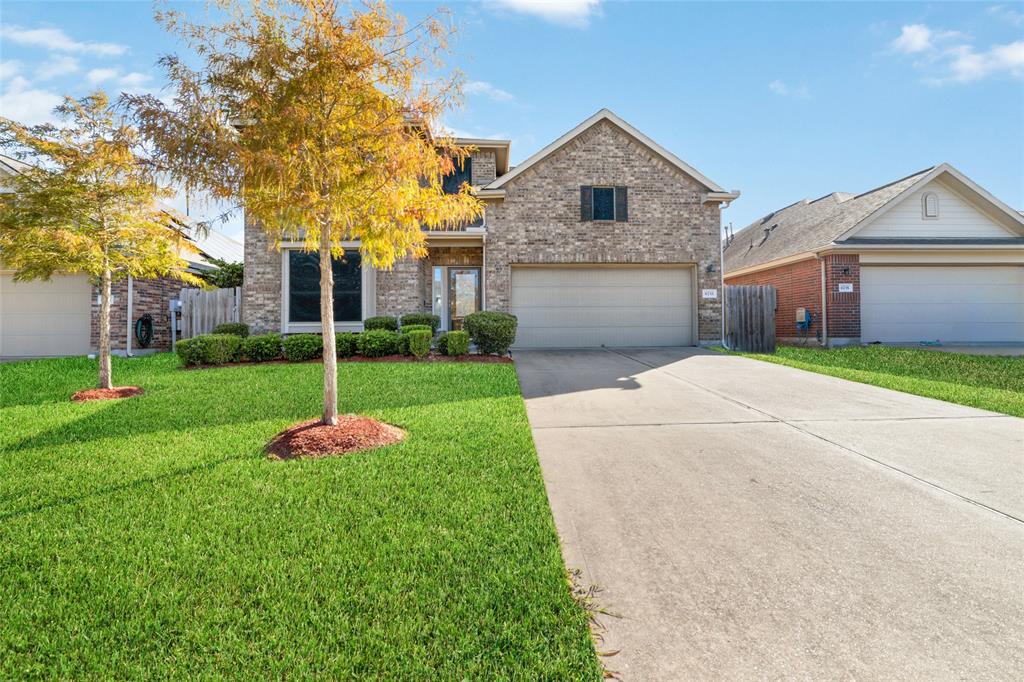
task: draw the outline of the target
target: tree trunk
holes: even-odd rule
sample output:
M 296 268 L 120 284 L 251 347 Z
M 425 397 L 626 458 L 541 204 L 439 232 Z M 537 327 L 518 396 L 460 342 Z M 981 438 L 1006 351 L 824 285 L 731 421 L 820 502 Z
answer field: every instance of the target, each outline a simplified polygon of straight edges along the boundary
M 319 250 L 320 264 L 321 314 L 323 345 L 323 368 L 324 374 L 322 423 L 326 425 L 334 425 L 338 424 L 337 413 L 337 378 L 336 343 L 334 325 L 333 296 L 333 274 L 331 254 L 331 231 L 326 223 L 321 229 L 321 234 Z
M 101 279 L 101 306 L 99 320 L 99 354 L 98 387 L 102 389 L 112 389 L 110 328 L 111 286 L 111 273 L 109 267 L 105 267 Z

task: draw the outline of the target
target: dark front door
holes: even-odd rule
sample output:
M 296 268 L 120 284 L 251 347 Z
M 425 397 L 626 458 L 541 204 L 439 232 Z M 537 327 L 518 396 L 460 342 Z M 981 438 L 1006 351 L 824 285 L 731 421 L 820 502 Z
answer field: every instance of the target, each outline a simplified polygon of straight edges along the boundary
M 481 305 L 480 268 L 476 267 L 449 267 L 448 271 L 449 281 L 449 330 L 461 330 L 463 326 L 463 320 L 466 315 L 480 310 Z

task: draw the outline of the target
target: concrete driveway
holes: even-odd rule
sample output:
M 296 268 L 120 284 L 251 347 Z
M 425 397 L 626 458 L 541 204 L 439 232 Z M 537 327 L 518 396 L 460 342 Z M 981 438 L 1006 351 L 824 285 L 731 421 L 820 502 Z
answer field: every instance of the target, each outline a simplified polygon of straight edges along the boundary
M 603 650 L 621 652 L 604 661 L 625 680 L 806 678 L 1024 679 L 1024 420 L 751 360 L 695 349 L 517 352 L 517 368 L 566 562 L 601 589 L 598 602 L 617 617 L 604 616 Z

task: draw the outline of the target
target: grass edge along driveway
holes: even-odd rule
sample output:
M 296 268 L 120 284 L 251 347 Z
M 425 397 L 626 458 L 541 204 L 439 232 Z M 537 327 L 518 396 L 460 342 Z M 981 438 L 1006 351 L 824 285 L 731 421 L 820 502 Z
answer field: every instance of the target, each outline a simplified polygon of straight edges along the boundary
M 513 365 L 454 363 L 341 363 L 339 373 L 342 411 L 366 414 L 408 429 L 406 441 L 380 450 L 314 461 L 274 462 L 263 456 L 263 445 L 283 427 L 319 413 L 322 369 L 317 363 L 260 365 L 196 371 L 180 371 L 173 355 L 114 360 L 116 384 L 142 386 L 146 395 L 126 400 L 72 404 L 69 396 L 94 382 L 94 363 L 83 359 L 42 360 L 0 366 L 0 678 L 301 677 L 400 679 L 601 679 L 585 613 L 572 597 Z
M 870 345 L 828 349 L 804 347 L 779 346 L 774 355 L 737 352 L 717 347 L 720 351 L 922 396 L 1024 418 L 1024 357 L 984 356 L 880 345 Z

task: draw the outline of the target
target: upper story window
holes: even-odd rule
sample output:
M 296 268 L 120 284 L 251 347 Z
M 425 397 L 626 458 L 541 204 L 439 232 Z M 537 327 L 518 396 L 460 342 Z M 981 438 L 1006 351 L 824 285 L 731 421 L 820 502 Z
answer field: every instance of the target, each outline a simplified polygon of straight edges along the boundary
M 463 183 L 467 183 L 472 184 L 472 158 L 467 156 L 460 161 L 457 159 L 454 160 L 455 169 L 453 173 L 443 177 L 442 182 L 443 191 L 447 194 L 453 194 L 458 193 Z
M 937 194 L 933 192 L 926 192 L 922 198 L 922 214 L 924 219 L 937 219 L 939 216 L 939 198 Z
M 623 186 L 581 186 L 581 221 L 613 221 L 624 222 L 628 220 L 628 205 L 627 188 Z

